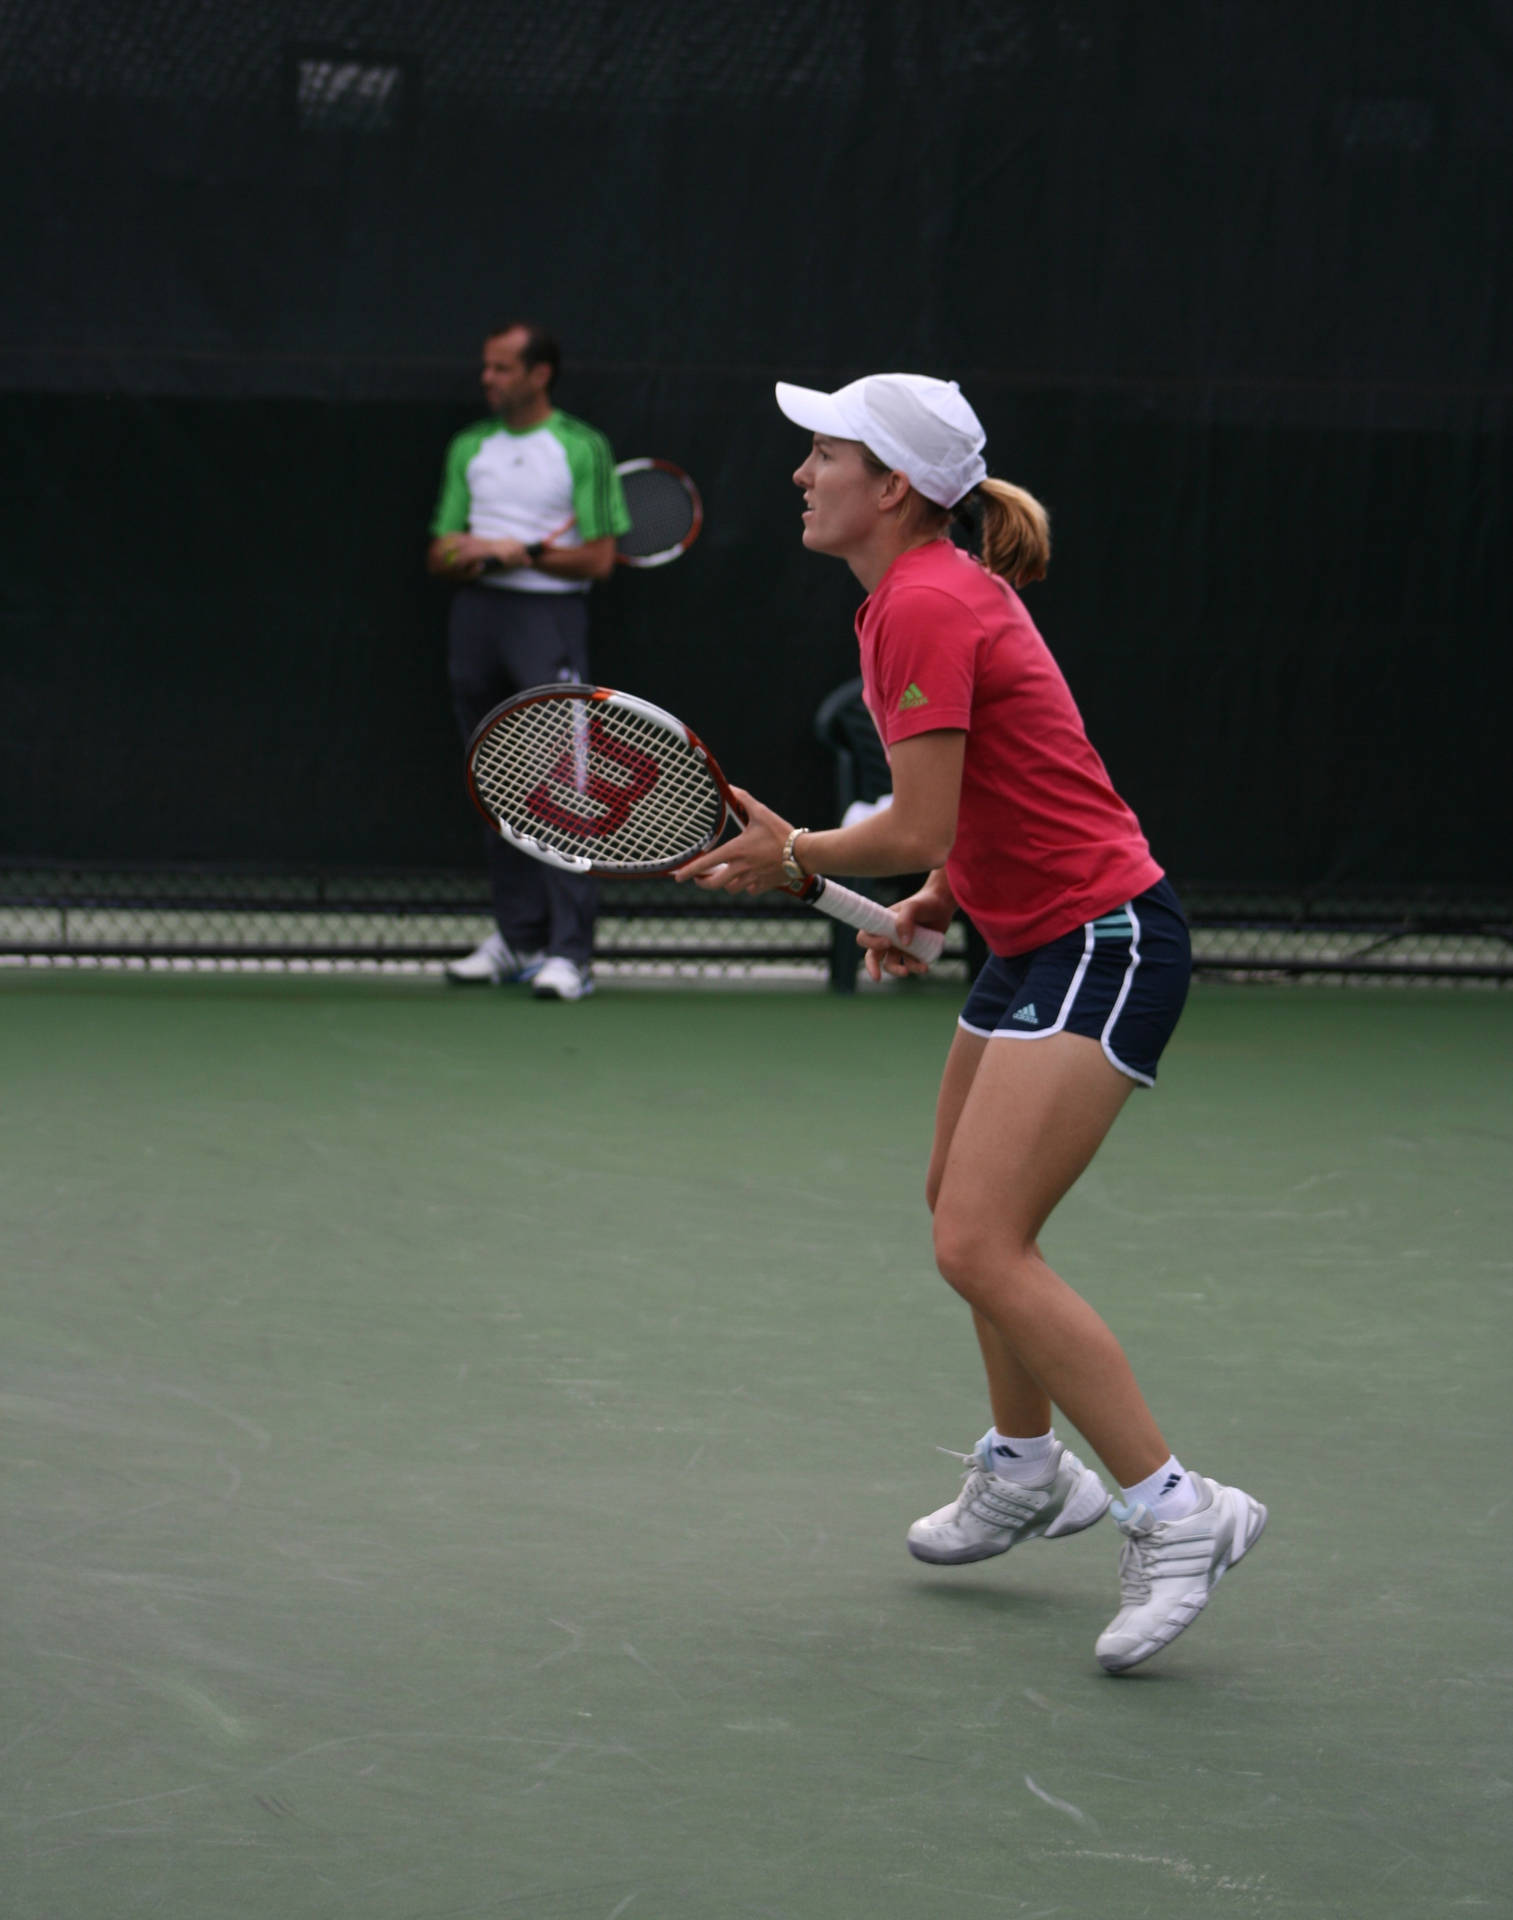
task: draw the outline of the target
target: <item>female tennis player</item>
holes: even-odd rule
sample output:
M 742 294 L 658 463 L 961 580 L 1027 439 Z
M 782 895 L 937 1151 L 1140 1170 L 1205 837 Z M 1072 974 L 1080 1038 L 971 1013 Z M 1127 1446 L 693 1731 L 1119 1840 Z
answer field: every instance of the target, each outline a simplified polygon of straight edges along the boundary
M 814 439 L 794 478 L 803 495 L 803 545 L 846 561 L 868 595 L 856 616 L 865 699 L 890 755 L 893 805 L 852 827 L 818 832 L 794 826 L 744 793 L 751 821 L 742 834 L 680 870 L 703 887 L 755 892 L 818 874 L 879 876 L 929 871 L 923 886 L 897 908 L 903 938 L 920 925 L 945 930 L 960 905 L 984 935 L 991 955 L 968 995 L 944 1069 L 927 1185 L 939 1271 L 972 1308 L 993 1422 L 970 1456 L 960 1496 L 910 1527 L 907 1546 L 918 1559 L 951 1565 L 986 1559 L 1033 1537 L 1063 1538 L 1094 1524 L 1111 1504 L 1101 1479 L 1058 1440 L 1053 1405 L 1081 1430 L 1119 1486 L 1121 1607 L 1096 1643 L 1097 1660 L 1115 1674 L 1143 1663 L 1193 1622 L 1220 1578 L 1259 1538 L 1267 1510 L 1246 1493 L 1185 1469 L 1155 1421 L 1119 1344 L 1098 1313 L 1046 1264 L 1037 1239 L 1051 1212 L 1088 1164 L 1135 1086 L 1150 1086 L 1185 999 L 1191 964 L 1187 929 L 1178 899 L 1090 744 L 1064 679 L 1014 589 L 1044 575 L 1050 552 L 1047 514 L 1029 493 L 986 475 L 983 428 L 955 383 L 885 373 L 828 393 L 778 384 L 778 407 Z M 923 971 L 922 964 L 875 935 L 861 935 L 870 974 Z M 980 563 L 949 538 L 954 514 L 974 524 Z

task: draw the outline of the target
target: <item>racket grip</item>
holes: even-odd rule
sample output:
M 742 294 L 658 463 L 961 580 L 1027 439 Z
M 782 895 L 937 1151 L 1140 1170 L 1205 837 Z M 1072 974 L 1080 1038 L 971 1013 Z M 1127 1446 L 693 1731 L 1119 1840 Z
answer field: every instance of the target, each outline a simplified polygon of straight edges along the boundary
M 818 891 L 808 896 L 809 904 L 832 917 L 859 930 L 882 935 L 914 957 L 931 964 L 939 958 L 945 946 L 945 934 L 933 928 L 917 928 L 912 939 L 905 945 L 899 938 L 896 916 L 882 904 L 830 880 L 825 880 Z

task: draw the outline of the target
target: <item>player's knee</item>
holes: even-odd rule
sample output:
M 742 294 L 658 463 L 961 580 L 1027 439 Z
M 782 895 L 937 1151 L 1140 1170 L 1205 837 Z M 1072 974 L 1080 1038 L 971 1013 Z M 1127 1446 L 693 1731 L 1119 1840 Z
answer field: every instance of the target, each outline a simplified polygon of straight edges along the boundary
M 970 1303 L 980 1304 L 985 1287 L 989 1265 L 989 1240 L 983 1222 L 958 1208 L 937 1205 L 933 1225 L 934 1252 L 937 1266 L 943 1278 Z
M 1006 1290 L 1013 1290 L 1020 1258 L 1033 1252 L 1033 1244 L 1009 1228 L 1001 1218 L 983 1211 L 946 1203 L 936 1206 L 933 1225 L 935 1259 L 941 1275 L 970 1305 L 998 1308 Z

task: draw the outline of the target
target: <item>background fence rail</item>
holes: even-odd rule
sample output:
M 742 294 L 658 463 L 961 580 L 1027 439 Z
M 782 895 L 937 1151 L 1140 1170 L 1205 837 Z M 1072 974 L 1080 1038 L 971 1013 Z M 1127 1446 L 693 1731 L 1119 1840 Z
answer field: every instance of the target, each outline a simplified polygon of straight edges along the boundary
M 483 938 L 491 924 L 483 876 L 460 872 L 293 870 L 16 864 L 0 870 L 0 963 L 41 965 L 87 962 L 435 967 Z M 1199 971 L 1286 978 L 1426 979 L 1497 984 L 1513 981 L 1513 895 L 1496 891 L 1242 892 L 1186 888 Z M 597 961 L 606 972 L 748 976 L 794 968 L 842 986 L 850 932 L 779 895 L 737 901 L 657 879 L 603 882 Z M 958 921 L 941 969 L 964 977 L 975 956 L 971 931 Z

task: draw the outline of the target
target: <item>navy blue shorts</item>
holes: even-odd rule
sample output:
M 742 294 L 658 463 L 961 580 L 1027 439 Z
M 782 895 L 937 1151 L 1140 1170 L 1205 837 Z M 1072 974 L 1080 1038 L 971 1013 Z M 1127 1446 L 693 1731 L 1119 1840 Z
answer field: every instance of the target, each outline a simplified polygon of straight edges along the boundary
M 1186 998 L 1191 970 L 1190 938 L 1181 904 L 1165 878 L 1135 899 L 1037 949 L 1010 959 L 992 955 L 972 986 L 958 1023 L 965 1031 L 984 1037 L 1034 1040 L 1065 1030 L 1097 1040 L 1113 1067 L 1143 1085 L 1154 1085 L 1159 1058 L 1177 1023 Z

